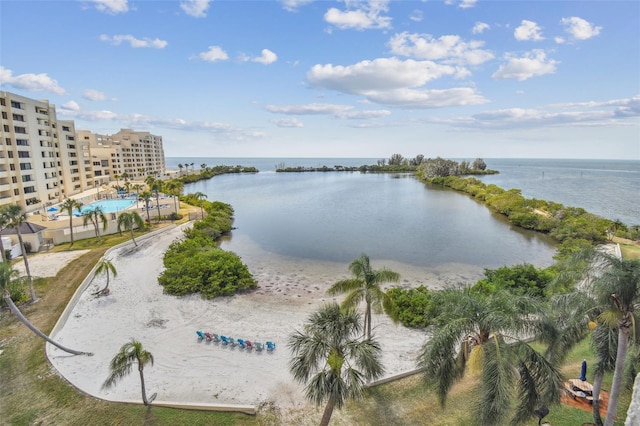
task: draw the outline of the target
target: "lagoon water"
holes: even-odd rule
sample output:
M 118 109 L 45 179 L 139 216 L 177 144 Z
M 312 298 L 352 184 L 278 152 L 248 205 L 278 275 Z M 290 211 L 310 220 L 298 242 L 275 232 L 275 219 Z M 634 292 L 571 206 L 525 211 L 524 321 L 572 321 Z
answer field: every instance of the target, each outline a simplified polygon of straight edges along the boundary
M 303 263 L 308 268 L 321 264 L 346 270 L 349 262 L 364 252 L 371 257 L 374 268 L 391 267 L 405 277 L 410 270 L 414 276 L 429 276 L 445 282 L 479 279 L 484 269 L 527 262 L 540 267 L 552 264 L 555 245 L 545 236 L 512 227 L 508 222 L 471 198 L 453 191 L 426 186 L 409 174 L 362 174 L 358 172 L 274 173 L 276 163 L 291 166 L 322 166 L 375 164 L 376 159 L 227 159 L 199 158 L 188 162 L 211 165 L 217 164 L 255 166 L 262 172 L 255 174 L 225 175 L 187 185 L 184 192 L 204 192 L 210 199 L 230 203 L 235 209 L 235 231 L 221 246 L 240 255 L 251 266 L 252 262 L 274 265 L 278 271 Z M 574 161 L 546 160 L 485 160 L 490 168 L 499 170 L 501 174 L 481 178 L 505 188 L 520 188 L 525 197 L 546 199 L 584 208 L 591 212 L 633 224 L 638 222 L 638 197 L 634 196 L 640 176 L 638 162 L 608 165 L 606 169 L 587 162 L 576 168 Z M 188 159 L 167 159 L 167 167 L 176 169 L 179 162 L 186 163 Z M 619 208 L 613 210 L 598 201 L 613 198 Z M 609 190 L 613 184 L 619 192 Z

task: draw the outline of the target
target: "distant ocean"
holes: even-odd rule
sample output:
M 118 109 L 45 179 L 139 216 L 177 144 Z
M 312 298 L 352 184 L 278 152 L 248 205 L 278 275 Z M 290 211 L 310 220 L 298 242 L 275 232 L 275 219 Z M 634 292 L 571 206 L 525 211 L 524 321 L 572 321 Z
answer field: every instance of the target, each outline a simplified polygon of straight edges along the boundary
M 612 220 L 620 220 L 628 225 L 640 225 L 640 160 L 590 160 L 568 159 L 484 159 L 489 169 L 499 170 L 500 174 L 480 177 L 483 182 L 495 184 L 505 189 L 516 188 L 521 190 L 523 197 L 541 199 L 557 202 L 569 206 L 583 208 L 587 211 Z M 284 165 L 290 167 L 300 166 L 313 167 L 342 165 L 353 166 L 376 164 L 380 158 L 213 158 L 167 157 L 165 166 L 170 170 L 178 170 L 178 164 L 194 164 L 193 168 L 198 171 L 203 163 L 208 166 L 221 165 L 238 165 L 255 167 L 261 172 L 274 173 L 277 166 Z M 459 162 L 464 159 L 454 159 Z

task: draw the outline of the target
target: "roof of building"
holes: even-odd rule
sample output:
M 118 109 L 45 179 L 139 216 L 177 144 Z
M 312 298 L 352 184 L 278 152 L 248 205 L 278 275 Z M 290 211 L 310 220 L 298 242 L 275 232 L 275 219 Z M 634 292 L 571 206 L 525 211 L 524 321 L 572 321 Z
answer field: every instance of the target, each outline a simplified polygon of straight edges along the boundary
M 20 234 L 35 234 L 47 228 L 44 226 L 29 222 L 23 222 L 20 227 Z M 12 227 L 8 227 L 0 231 L 0 235 L 10 235 L 17 234 L 16 229 Z

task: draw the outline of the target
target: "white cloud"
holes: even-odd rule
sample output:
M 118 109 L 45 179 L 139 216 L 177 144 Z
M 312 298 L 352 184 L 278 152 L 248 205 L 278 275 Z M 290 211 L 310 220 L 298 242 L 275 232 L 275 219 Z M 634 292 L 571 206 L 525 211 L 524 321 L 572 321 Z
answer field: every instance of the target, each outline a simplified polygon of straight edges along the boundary
M 461 70 L 457 67 L 437 64 L 430 61 L 400 60 L 396 58 L 382 58 L 371 61 L 363 61 L 350 66 L 314 65 L 307 74 L 307 78 L 310 84 L 314 86 L 350 94 L 361 95 L 371 102 L 405 108 L 432 108 L 436 107 L 484 103 L 486 100 L 472 89 L 464 88 L 456 88 L 445 90 L 420 90 L 416 89 L 435 79 L 447 76 L 457 76 L 461 74 Z
M 274 120 L 272 121 L 277 127 L 288 128 L 303 128 L 304 124 L 297 119 L 295 118 L 283 118 L 285 119 Z
M 331 104 L 311 103 L 313 104 L 293 105 L 268 105 L 264 108 L 270 112 L 291 115 L 327 115 L 342 119 L 352 119 L 357 120 L 379 118 L 387 116 L 392 113 L 387 110 L 373 110 L 357 111 L 353 106 L 336 104 Z
M 480 34 L 484 32 L 486 30 L 490 29 L 490 25 L 486 23 L 482 22 L 476 22 L 473 28 L 472 29 L 472 33 L 475 34 Z
M 436 39 L 427 34 L 411 34 L 404 32 L 392 37 L 389 43 L 393 54 L 428 60 L 441 60 L 445 63 L 450 63 L 464 65 L 478 65 L 494 58 L 494 55 L 490 51 L 481 49 L 485 43 L 481 41 L 475 41 L 465 42 L 459 36 L 453 35 L 445 35 Z
M 351 66 L 315 65 L 307 74 L 307 78 L 312 85 L 319 87 L 355 94 L 361 94 L 373 90 L 389 90 L 407 87 L 416 87 L 421 86 L 432 80 L 448 75 L 454 75 L 458 71 L 455 67 L 437 64 L 430 61 L 401 60 L 396 58 L 381 58 L 371 61 L 362 61 Z
M 470 8 L 474 7 L 477 2 L 477 0 L 461 0 L 459 6 L 458 4 L 458 8 L 467 9 L 465 8 Z M 454 5 L 458 2 L 455 0 L 444 0 L 444 4 L 447 5 Z
M 12 70 L 0 66 L 0 85 L 8 85 L 20 89 L 36 92 L 48 92 L 60 95 L 67 93 L 62 87 L 60 87 L 57 81 L 49 77 L 46 73 L 36 74 L 30 73 L 13 76 Z
M 114 45 L 119 45 L 124 42 L 128 43 L 133 48 L 151 48 L 160 49 L 165 48 L 168 44 L 168 42 L 164 40 L 147 38 L 139 39 L 131 35 L 118 35 L 110 36 L 103 34 L 99 38 L 101 41 L 110 43 Z
M 261 132 L 249 129 L 242 128 L 226 123 L 207 121 L 189 121 L 178 118 L 166 118 L 150 116 L 138 113 L 128 114 L 119 114 L 115 112 L 107 110 L 95 111 L 90 110 L 84 111 L 79 109 L 77 103 L 73 102 L 69 102 L 59 109 L 58 113 L 62 116 L 70 117 L 75 120 L 80 120 L 93 122 L 106 121 L 115 123 L 124 128 L 145 128 L 149 129 L 158 128 L 172 129 L 176 130 L 185 131 L 203 132 L 213 134 L 221 140 L 240 141 L 254 140 L 264 138 L 265 134 Z
M 423 19 L 423 12 L 420 10 L 416 10 L 413 10 L 409 16 L 409 19 L 415 22 L 421 22 Z
M 128 4 L 128 0 L 88 0 L 94 4 L 97 10 L 101 12 L 111 14 L 126 13 L 129 9 Z
M 261 51 L 261 55 L 262 56 L 251 59 L 251 61 L 267 65 L 276 62 L 278 58 L 276 54 L 268 49 L 264 49 Z
M 342 11 L 336 8 L 331 8 L 325 13 L 324 18 L 326 22 L 335 26 L 340 29 L 354 29 L 358 30 L 373 29 L 387 29 L 391 27 L 391 17 L 381 15 L 388 12 L 388 6 L 389 0 L 371 0 L 367 1 L 361 1 L 345 2 L 348 10 Z
M 200 52 L 199 57 L 203 60 L 209 62 L 223 61 L 229 59 L 228 55 L 221 47 L 217 46 L 209 46 L 209 50 L 205 52 Z
M 640 117 L 640 94 L 634 97 L 601 102 L 588 102 L 570 103 L 550 105 L 545 108 L 533 108 L 529 109 L 517 108 L 510 108 L 484 112 L 468 117 L 459 117 L 451 119 L 431 119 L 426 121 L 460 127 L 490 129 L 511 129 L 541 127 L 569 127 L 625 126 L 629 125 L 628 119 L 635 119 Z
M 113 98 L 109 99 L 104 93 L 93 89 L 88 89 L 83 92 L 83 98 L 84 98 L 91 101 L 104 101 L 108 100 L 112 101 L 116 101 L 118 99 Z
M 69 101 L 61 105 L 61 109 L 71 111 L 76 111 L 80 110 L 79 104 L 77 102 L 73 101 Z
M 279 0 L 282 4 L 284 9 L 291 12 L 295 12 L 299 8 L 316 0 Z
M 539 76 L 554 73 L 556 69 L 557 61 L 547 58 L 545 52 L 539 49 L 535 49 L 530 52 L 527 52 L 524 57 L 513 57 L 506 54 L 507 63 L 500 66 L 498 70 L 491 76 L 495 79 L 515 79 L 523 81 L 535 76 Z
M 596 36 L 599 34 L 603 27 L 599 26 L 595 26 L 591 23 L 581 18 L 577 17 L 570 17 L 568 18 L 562 18 L 561 22 L 565 27 L 565 31 L 570 35 L 573 40 L 578 40 L 582 41 Z
M 393 90 L 374 92 L 370 92 L 367 97 L 373 102 L 400 108 L 439 108 L 483 104 L 488 102 L 483 96 L 477 93 L 475 89 L 471 88 L 455 88 L 439 90 L 418 90 L 407 88 Z
M 560 44 L 564 44 L 566 40 L 563 37 L 557 36 L 554 38 L 555 43 Z
M 522 41 L 538 41 L 545 40 L 541 33 L 541 28 L 535 22 L 527 20 L 522 20 L 521 25 L 516 28 L 514 32 L 514 36 L 517 40 Z
M 331 104 L 311 103 L 313 104 L 279 106 L 275 105 L 268 105 L 264 108 L 270 112 L 291 115 L 337 115 L 354 108 L 352 106 L 335 104 Z
M 462 0 L 459 6 L 458 7 L 463 9 L 470 8 L 474 7 L 477 1 L 478 0 Z
M 206 13 L 209 7 L 210 0 L 184 0 L 180 2 L 180 7 L 187 15 L 198 18 L 202 18 L 207 16 Z

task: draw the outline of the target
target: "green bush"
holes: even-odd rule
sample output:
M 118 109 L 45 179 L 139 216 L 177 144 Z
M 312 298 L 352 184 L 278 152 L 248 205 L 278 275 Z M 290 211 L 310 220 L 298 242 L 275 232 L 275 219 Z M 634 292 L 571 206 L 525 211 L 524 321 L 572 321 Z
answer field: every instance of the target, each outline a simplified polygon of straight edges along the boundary
M 185 240 L 173 242 L 165 253 L 163 261 L 166 269 L 160 275 L 159 282 L 164 288 L 165 293 L 180 296 L 199 292 L 203 297 L 212 298 L 219 296 L 229 296 L 239 291 L 245 290 L 256 287 L 257 283 L 247 268 L 236 254 L 222 250 L 217 246 L 216 239 L 232 230 L 232 218 L 233 210 L 230 205 L 219 202 L 209 202 L 205 200 L 198 200 L 188 194 L 183 201 L 198 202 L 208 213 L 202 220 L 195 222 L 193 227 L 185 230 Z
M 486 295 L 490 295 L 502 289 L 521 295 L 527 294 L 538 297 L 544 297 L 547 285 L 554 279 L 554 274 L 548 269 L 537 268 L 530 264 L 522 264 L 513 266 L 506 266 L 496 269 L 485 269 L 484 273 L 485 278 L 478 281 L 472 288 L 474 290 Z
M 414 289 L 391 288 L 386 292 L 393 302 L 394 306 L 394 315 L 405 327 L 420 328 L 424 328 L 430 325 L 432 320 L 438 313 L 438 305 L 432 301 L 432 294 L 424 285 Z

